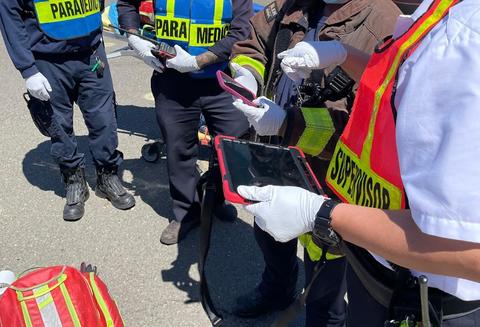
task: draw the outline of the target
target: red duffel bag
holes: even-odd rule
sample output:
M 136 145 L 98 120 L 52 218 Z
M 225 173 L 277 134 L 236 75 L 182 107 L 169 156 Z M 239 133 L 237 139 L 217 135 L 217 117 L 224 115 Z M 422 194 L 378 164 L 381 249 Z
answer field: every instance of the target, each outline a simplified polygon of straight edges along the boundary
M 116 304 L 109 294 L 106 286 L 94 271 L 81 272 L 75 268 L 66 266 L 55 266 L 37 269 L 31 272 L 12 283 L 0 298 L 0 327 L 125 327 Z

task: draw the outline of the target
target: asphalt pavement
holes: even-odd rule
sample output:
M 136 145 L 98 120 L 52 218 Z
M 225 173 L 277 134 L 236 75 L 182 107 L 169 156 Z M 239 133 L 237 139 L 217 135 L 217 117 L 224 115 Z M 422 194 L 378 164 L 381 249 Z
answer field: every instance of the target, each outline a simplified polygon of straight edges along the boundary
M 141 159 L 140 149 L 147 142 L 159 136 L 149 84 L 151 72 L 141 61 L 132 57 L 123 57 L 109 60 L 118 102 L 119 149 L 124 152 L 123 177 L 126 185 L 136 198 L 137 204 L 131 211 L 117 211 L 106 201 L 92 195 L 88 201 L 84 219 L 70 224 L 62 220 L 63 198 L 64 193 L 59 171 L 49 154 L 50 141 L 41 135 L 34 127 L 22 97 L 25 88 L 23 80 L 10 61 L 3 44 L 0 39 L 0 129 L 1 133 L 0 180 L 0 269 L 10 269 L 18 274 L 30 268 L 54 265 L 67 265 L 78 266 L 83 261 L 95 264 L 118 304 L 126 326 L 210 326 L 200 304 L 197 264 L 198 250 L 198 231 L 192 232 L 185 241 L 176 246 L 165 246 L 159 243 L 160 234 L 173 215 L 169 198 L 166 162 L 148 163 Z M 230 314 L 236 297 L 253 288 L 259 280 L 263 267 L 263 260 L 253 237 L 251 216 L 238 207 L 239 217 L 234 224 L 215 220 L 211 252 L 207 267 L 213 300 L 225 317 L 225 326 L 269 326 L 275 316 L 252 320 L 240 320 Z M 88 153 L 87 131 L 80 110 L 74 109 L 75 131 L 81 151 Z M 105 37 L 107 53 L 125 45 L 123 41 Z M 88 156 L 87 178 L 91 188 L 95 186 L 95 173 L 90 156 Z M 301 317 L 291 326 L 303 326 Z

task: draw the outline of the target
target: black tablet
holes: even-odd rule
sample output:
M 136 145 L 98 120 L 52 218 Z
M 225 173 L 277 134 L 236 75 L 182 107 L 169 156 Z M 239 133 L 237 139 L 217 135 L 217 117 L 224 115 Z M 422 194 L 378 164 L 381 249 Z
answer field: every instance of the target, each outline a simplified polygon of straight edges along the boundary
M 261 186 L 271 185 L 286 186 L 297 186 L 318 194 L 323 194 L 321 187 L 307 162 L 303 153 L 298 147 L 285 147 L 241 140 L 230 137 L 222 136 L 215 137 L 215 148 L 217 152 L 222 179 L 222 182 L 225 199 L 231 202 L 245 204 L 249 202 L 242 198 L 237 192 L 238 186 L 243 185 L 252 186 L 250 185 Z

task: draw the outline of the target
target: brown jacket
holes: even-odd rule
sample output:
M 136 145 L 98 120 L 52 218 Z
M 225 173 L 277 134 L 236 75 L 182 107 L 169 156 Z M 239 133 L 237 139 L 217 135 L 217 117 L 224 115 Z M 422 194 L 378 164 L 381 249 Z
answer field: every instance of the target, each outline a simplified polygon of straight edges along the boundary
M 286 49 L 277 49 L 281 47 L 279 35 L 284 34 L 289 35 L 288 48 L 292 48 L 303 39 L 308 28 L 308 18 L 311 12 L 318 11 L 321 0 L 276 0 L 265 7 L 265 9 L 251 18 L 251 34 L 249 39 L 238 42 L 233 46 L 231 59 L 235 60 L 240 55 L 249 57 L 261 63 L 265 68 L 265 73 L 262 77 L 255 68 L 247 66 L 255 75 L 260 85 L 267 88 L 264 93 L 269 94 L 275 75 L 272 68 L 276 68 L 278 59 L 272 55 Z M 337 40 L 369 53 L 373 52 L 375 45 L 387 36 L 392 34 L 396 19 L 401 12 L 391 0 L 352 0 L 332 14 L 326 21 L 318 36 L 318 40 Z
M 238 42 L 233 46 L 231 60 L 249 69 L 255 76 L 261 88 L 261 93 L 268 97 L 272 97 L 281 69 L 276 55 L 287 48 L 291 48 L 303 39 L 308 28 L 308 16 L 319 10 L 323 2 L 319 0 L 276 0 L 265 7 L 263 11 L 251 18 L 251 34 L 249 39 Z M 338 40 L 342 42 L 365 52 L 372 53 L 376 45 L 386 37 L 392 34 L 397 17 L 401 13 L 397 6 L 390 0 L 351 0 L 328 17 L 323 28 L 319 31 L 318 40 Z M 347 121 L 351 103 L 346 98 L 333 102 L 326 101 L 324 108 L 329 111 L 335 130 L 329 137 L 328 143 L 320 153 L 307 153 L 318 158 L 326 160 L 330 159 L 336 143 Z M 290 145 L 297 145 L 307 125 L 301 110 L 288 110 L 287 133 L 283 142 Z M 335 67 L 328 67 L 320 76 L 326 77 Z M 316 82 L 323 84 L 324 80 Z

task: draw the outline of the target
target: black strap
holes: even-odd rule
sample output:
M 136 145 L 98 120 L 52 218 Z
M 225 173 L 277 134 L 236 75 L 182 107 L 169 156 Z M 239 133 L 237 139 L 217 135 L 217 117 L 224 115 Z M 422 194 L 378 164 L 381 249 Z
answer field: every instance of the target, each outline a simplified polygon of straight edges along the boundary
M 322 250 L 322 255 L 319 261 L 316 263 L 312 277 L 309 283 L 302 294 L 299 295 L 296 299 L 290 306 L 280 313 L 279 317 L 272 323 L 271 327 L 288 327 L 291 322 L 300 314 L 302 310 L 305 306 L 311 289 L 316 280 L 320 273 L 323 269 L 326 263 L 326 256 L 328 251 L 328 247 L 324 246 Z
M 212 213 L 216 200 L 216 196 L 215 174 L 213 173 L 218 167 L 214 149 L 212 152 L 211 159 L 210 157 L 209 169 L 200 181 L 201 193 L 201 223 L 200 230 L 199 259 L 198 266 L 200 278 L 200 293 L 202 306 L 210 321 L 213 326 L 221 326 L 223 322 L 223 318 L 216 309 L 210 296 L 205 268 L 207 258 L 210 246 L 212 223 Z
M 395 291 L 397 283 L 398 274 L 382 265 L 376 260 L 366 250 L 344 241 L 342 245 L 342 250 L 345 254 L 350 265 L 371 297 L 384 307 L 388 308 L 391 306 Z M 480 301 L 463 301 L 451 295 L 434 288 L 429 288 L 429 295 L 430 301 L 434 306 L 436 311 L 442 312 L 443 319 L 463 316 L 472 312 L 480 308 Z M 419 291 L 417 287 L 412 287 L 411 291 L 418 295 Z M 402 300 L 397 298 L 396 301 Z

